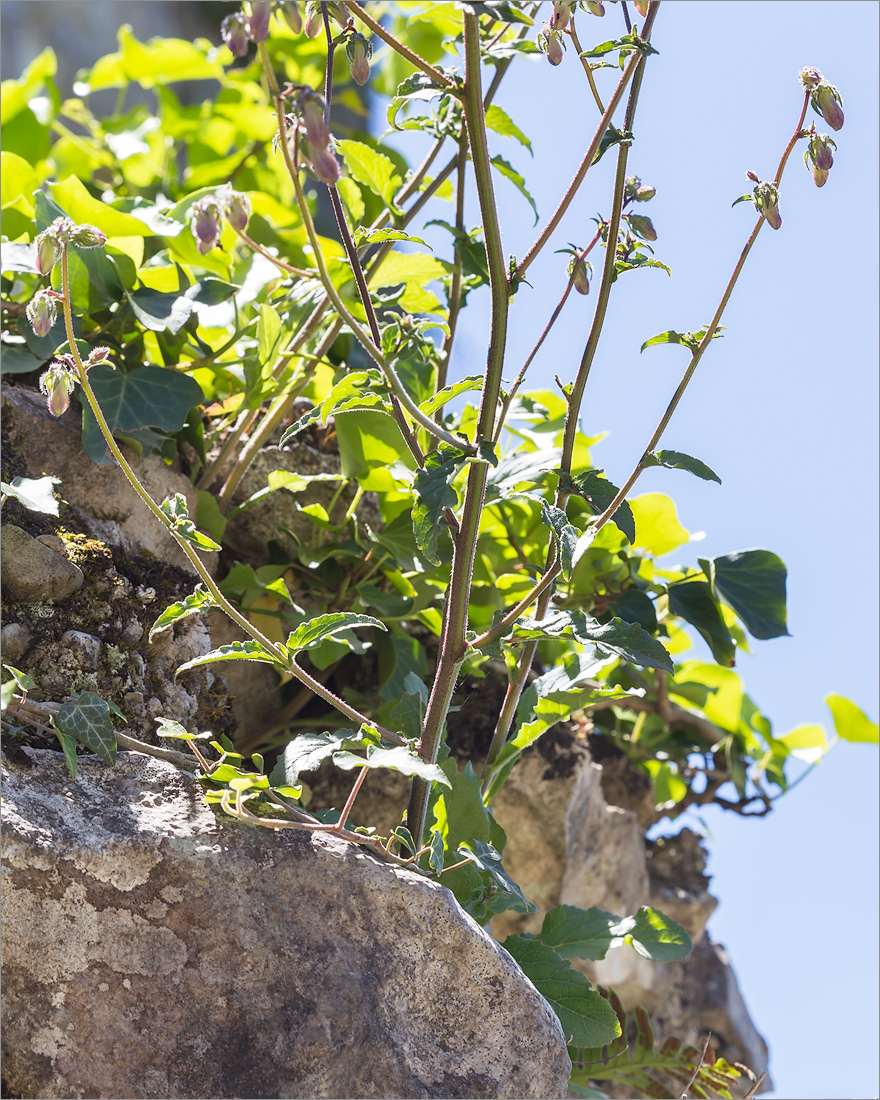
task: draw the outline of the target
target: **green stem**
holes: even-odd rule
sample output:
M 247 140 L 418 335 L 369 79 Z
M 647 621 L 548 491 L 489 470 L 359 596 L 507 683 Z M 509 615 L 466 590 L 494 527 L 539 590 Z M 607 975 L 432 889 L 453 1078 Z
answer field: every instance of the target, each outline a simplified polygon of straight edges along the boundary
M 555 564 L 546 570 L 540 580 L 497 624 L 484 634 L 469 643 L 472 649 L 482 649 L 503 636 L 506 632 L 528 608 L 548 590 L 560 572 L 559 564 Z
M 577 35 L 574 16 L 572 16 L 570 27 L 570 35 L 581 62 L 590 87 L 591 92 L 598 107 L 600 114 L 604 113 L 605 109 L 598 92 L 595 82 L 592 69 L 588 60 L 581 55 L 583 51 Z

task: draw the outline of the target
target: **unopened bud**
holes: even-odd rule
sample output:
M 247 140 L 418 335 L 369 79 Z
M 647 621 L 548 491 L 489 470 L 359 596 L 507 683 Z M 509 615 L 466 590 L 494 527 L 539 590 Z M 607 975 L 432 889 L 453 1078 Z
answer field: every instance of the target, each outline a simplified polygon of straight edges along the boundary
M 268 36 L 272 5 L 270 0 L 252 0 L 250 7 L 250 14 L 248 18 L 248 34 L 256 42 L 264 41 Z
M 61 416 L 69 406 L 69 398 L 74 386 L 74 378 L 62 363 L 56 362 L 50 366 L 49 370 L 42 375 L 39 381 L 40 391 L 47 396 L 47 403 L 48 411 L 54 416 Z
M 231 226 L 239 232 L 243 232 L 247 225 L 252 209 L 249 198 L 243 193 L 233 190 L 228 184 L 225 189 L 221 189 L 217 194 L 217 198 L 221 201 L 225 215 Z
M 302 33 L 302 20 L 301 5 L 295 0 L 284 0 L 281 5 L 281 12 L 290 29 L 296 34 Z
M 204 255 L 211 251 L 219 241 L 220 233 L 220 208 L 213 196 L 206 196 L 192 204 L 191 210 L 191 228 L 197 242 L 199 252 Z
M 550 65 L 557 66 L 562 62 L 565 44 L 561 34 L 547 23 L 538 37 L 538 44 L 546 55 Z
M 359 85 L 367 84 L 370 74 L 370 66 L 369 61 L 372 55 L 372 45 L 362 34 L 355 32 L 348 37 L 346 44 L 346 52 L 350 62 L 352 79 Z
M 654 241 L 658 238 L 650 218 L 646 216 L 633 214 L 628 216 L 628 222 L 631 230 L 639 237 L 647 241 Z
M 39 337 L 44 337 L 50 332 L 57 318 L 57 306 L 53 292 L 39 291 L 29 303 L 26 308 L 26 316 L 31 325 L 35 335 Z
M 748 170 L 746 174 L 747 178 L 751 181 L 756 183 L 760 183 L 760 178 L 757 173 L 752 170 Z
M 307 37 L 314 38 L 318 36 L 323 29 L 323 17 L 321 7 L 321 3 L 314 0 L 309 0 L 305 9 L 305 20 L 303 30 Z
M 600 17 L 605 15 L 605 11 L 604 4 L 599 0 L 584 0 L 584 7 L 592 14 Z
M 57 238 L 51 233 L 51 229 L 47 229 L 38 235 L 34 241 L 37 249 L 36 266 L 40 275 L 48 275 L 61 255 L 61 245 Z
M 812 166 L 812 175 L 817 186 L 822 187 L 827 180 L 829 172 L 833 164 L 833 155 L 831 151 L 831 147 L 837 148 L 835 142 L 827 135 L 813 132 L 804 157 L 805 163 L 808 167 Z
M 580 294 L 585 296 L 589 294 L 590 286 L 589 274 L 590 266 L 581 256 L 573 255 L 568 266 L 568 275 L 574 275 L 573 285 L 576 291 Z
M 240 12 L 226 16 L 221 24 L 221 35 L 225 43 L 235 57 L 245 57 L 248 51 L 248 34 L 244 15 Z
M 94 226 L 87 224 L 75 225 L 70 234 L 70 243 L 81 248 L 90 248 L 101 247 L 105 244 L 107 239 L 105 234 Z
M 633 176 L 626 179 L 624 192 L 625 198 L 633 198 L 638 190 L 641 186 L 641 178 Z
M 811 103 L 815 111 L 823 117 L 826 122 L 833 130 L 837 131 L 841 129 L 844 123 L 844 117 L 841 98 L 836 88 L 825 79 L 821 72 L 813 68 L 806 68 L 799 73 L 801 85 L 810 92 Z
M 640 186 L 633 195 L 634 201 L 641 202 L 650 201 L 656 194 L 656 189 L 648 185 Z
M 567 0 L 554 0 L 553 5 L 553 10 L 549 22 L 550 27 L 556 30 L 561 31 L 565 29 L 569 22 L 575 6 L 575 2 L 567 2 Z
M 113 365 L 109 358 L 111 354 L 111 349 L 104 346 L 98 346 L 91 351 L 84 365 L 87 370 L 96 365 L 101 364 Z
M 339 164 L 332 150 L 329 146 L 317 149 L 308 142 L 306 142 L 305 154 L 315 176 L 319 181 L 328 185 L 336 184 L 340 176 Z
M 774 230 L 778 230 L 782 224 L 782 220 L 778 206 L 778 192 L 774 184 L 768 181 L 760 181 L 754 190 L 754 198 L 755 206 Z
M 299 107 L 308 143 L 315 148 L 326 148 L 330 142 L 330 134 L 325 119 L 325 111 L 326 105 L 324 97 L 310 89 L 306 89 L 299 97 Z
M 649 0 L 634 0 L 635 9 L 642 18 L 646 18 L 648 13 L 649 4 Z

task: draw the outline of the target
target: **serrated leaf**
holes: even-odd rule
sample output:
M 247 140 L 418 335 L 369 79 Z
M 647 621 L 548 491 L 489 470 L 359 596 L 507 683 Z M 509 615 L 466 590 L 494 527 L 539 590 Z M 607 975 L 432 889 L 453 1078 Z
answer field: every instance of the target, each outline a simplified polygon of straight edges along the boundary
M 559 611 L 540 621 L 519 620 L 513 627 L 513 636 L 525 639 L 571 636 L 582 643 L 596 645 L 602 652 L 609 653 L 645 667 L 660 669 L 670 672 L 674 671 L 671 659 L 664 647 L 638 624 L 626 623 L 616 616 L 604 625 L 581 611 Z
M 322 411 L 321 406 L 317 406 L 308 412 L 284 432 L 279 441 L 279 447 L 282 447 L 300 432 L 310 425 L 322 422 Z
M 519 887 L 503 868 L 500 853 L 490 844 L 475 840 L 473 845 L 464 844 L 458 847 L 457 854 L 469 860 L 481 871 L 489 873 L 498 890 L 516 899 L 519 904 L 512 907 L 518 912 L 537 912 L 539 908 L 526 899 Z
M 568 520 L 566 513 L 560 509 L 545 503 L 542 508 L 542 520 L 553 532 L 558 547 L 562 577 L 566 582 L 570 579 L 572 570 L 578 559 L 588 547 L 589 543 L 583 544 L 578 555 L 578 544 L 581 534 Z
M 700 559 L 714 592 L 720 594 L 739 616 L 751 635 L 758 639 L 768 639 L 788 635 L 786 616 L 786 586 L 787 570 L 781 559 L 774 553 L 759 548 L 721 556 L 711 560 L 708 566 Z
M 606 478 L 602 476 L 603 470 L 593 469 L 577 475 L 567 487 L 589 503 L 594 514 L 601 514 L 611 504 L 618 492 L 618 488 Z M 635 541 L 635 522 L 630 505 L 624 499 L 615 512 L 611 519 L 631 544 Z
M 160 509 L 169 520 L 171 529 L 180 537 L 200 550 L 207 552 L 218 552 L 222 549 L 220 545 L 197 530 L 194 523 L 189 519 L 186 498 L 182 493 L 177 493 L 172 497 L 166 498 L 160 505 Z
M 589 980 L 551 947 L 538 940 L 516 935 L 507 937 L 503 945 L 548 1003 L 559 1018 L 567 1041 L 573 1046 L 602 1047 L 613 1041 L 621 1032 L 620 1023 L 610 1004 L 598 993 L 592 990 Z
M 417 752 L 405 746 L 396 746 L 392 748 L 369 746 L 365 758 L 346 751 L 334 752 L 333 759 L 334 765 L 344 770 L 350 770 L 357 767 L 384 768 L 397 771 L 406 776 L 418 776 L 430 783 L 435 782 L 447 787 L 451 787 L 450 781 L 439 766 L 423 759 Z
M 448 89 L 423 72 L 415 72 L 399 85 L 388 109 L 387 116 L 389 125 L 394 129 L 400 129 L 396 122 L 396 117 L 404 103 L 410 100 L 418 100 L 429 101 L 447 93 Z
M 565 959 L 581 958 L 597 961 L 604 959 L 616 936 L 612 930 L 622 918 L 595 907 L 585 910 L 575 906 L 561 905 L 547 911 L 538 939 L 552 947 Z
M 176 622 L 186 617 L 218 605 L 208 590 L 199 585 L 194 592 L 180 601 L 172 604 L 157 618 L 149 632 L 148 641 L 152 641 L 154 635 L 168 629 Z
M 525 186 L 525 178 L 518 172 L 503 158 L 499 156 L 491 157 L 491 164 L 506 178 L 510 180 L 523 195 L 529 203 L 535 215 L 535 223 L 536 225 L 539 217 L 537 207 L 533 198 Z
M 722 484 L 721 479 L 703 462 L 686 454 L 672 450 L 662 450 L 655 453 L 647 452 L 642 460 L 642 467 L 659 466 L 684 470 L 704 480 L 710 480 Z
M 180 666 L 175 673 L 175 680 L 180 673 L 195 667 L 214 662 L 233 660 L 248 660 L 269 663 L 286 670 L 286 663 L 277 659 L 258 642 L 250 640 L 248 641 L 236 641 L 193 659 Z
M 848 742 L 860 742 L 877 744 L 880 739 L 880 734 L 877 723 L 871 721 L 865 713 L 853 702 L 847 698 L 832 693 L 824 699 L 831 711 L 837 736 Z
M 652 961 L 659 962 L 678 961 L 688 957 L 693 949 L 693 944 L 690 936 L 682 926 L 658 910 L 647 906 L 642 906 L 635 915 L 621 920 L 614 928 L 615 936 L 632 945 L 639 954 Z
M 736 646 L 708 583 L 704 581 L 688 581 L 684 583 L 671 585 L 668 590 L 669 610 L 695 627 L 707 643 L 716 661 L 724 667 L 734 667 Z
M 405 690 L 401 698 L 390 712 L 390 717 L 396 728 L 410 739 L 416 739 L 421 736 L 428 700 L 428 689 L 421 679 L 413 672 L 408 672 L 404 679 Z
M 402 241 L 420 244 L 432 251 L 431 246 L 421 238 L 409 234 L 401 230 L 391 229 L 367 229 L 359 225 L 355 230 L 353 236 L 354 244 L 359 248 L 380 243 Z
M 529 150 L 533 154 L 532 144 L 530 140 L 503 109 L 492 103 L 485 112 L 485 124 L 487 128 L 503 136 L 512 137 Z
M 0 481 L 0 492 L 16 499 L 27 509 L 57 516 L 59 515 L 59 506 L 54 497 L 53 486 L 61 483 L 61 479 L 50 476 L 34 479 L 15 476 L 10 483 Z
M 386 631 L 387 627 L 380 621 L 368 615 L 342 612 L 319 616 L 299 625 L 288 637 L 286 647 L 291 654 L 310 649 L 320 644 L 327 638 L 357 626 L 367 626 Z
M 431 416 L 439 409 L 462 393 L 481 390 L 483 383 L 483 375 L 465 377 L 457 382 L 440 390 L 432 397 L 424 402 L 419 406 L 421 411 Z
M 98 755 L 109 767 L 115 763 L 117 745 L 115 732 L 110 717 L 110 711 L 107 702 L 91 692 L 83 691 L 77 697 L 75 702 L 62 704 L 57 715 L 52 720 L 53 725 L 64 734 L 68 735 Z
M 357 182 L 365 186 L 384 201 L 389 208 L 393 208 L 393 199 L 402 182 L 394 164 L 388 156 L 375 150 L 362 142 L 351 140 L 339 140 L 336 144 L 343 157 L 350 175 Z
M 323 761 L 329 758 L 356 734 L 350 730 L 341 730 L 334 734 L 326 733 L 309 733 L 301 734 L 288 744 L 278 759 L 268 778 L 271 787 L 297 787 L 300 774 L 317 769 Z
M 416 472 L 412 488 L 414 500 L 412 511 L 412 520 L 415 539 L 423 555 L 434 565 L 441 565 L 438 547 L 440 533 L 446 529 L 444 514 L 447 508 L 453 509 L 458 504 L 458 495 L 451 483 L 465 460 L 465 456 L 448 448 L 431 452 L 425 458 L 425 467 Z

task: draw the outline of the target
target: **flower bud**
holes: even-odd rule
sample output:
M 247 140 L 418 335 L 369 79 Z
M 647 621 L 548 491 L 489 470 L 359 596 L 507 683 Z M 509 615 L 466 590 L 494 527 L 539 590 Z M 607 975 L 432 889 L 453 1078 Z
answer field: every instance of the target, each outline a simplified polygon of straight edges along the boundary
M 817 69 L 807 68 L 800 72 L 800 80 L 803 87 L 810 92 L 811 103 L 815 111 L 823 117 L 825 121 L 833 130 L 837 131 L 841 129 L 844 123 L 844 114 L 842 108 L 842 100 L 835 86 L 829 83 Z
M 252 211 L 252 207 L 249 198 L 243 193 L 233 190 L 229 184 L 225 189 L 218 190 L 217 196 L 222 204 L 224 213 L 229 223 L 239 232 L 244 232 Z
M 646 185 L 644 186 L 640 186 L 633 195 L 634 201 L 639 202 L 643 202 L 650 201 L 656 194 L 656 190 L 653 186 Z
M 74 377 L 61 362 L 54 362 L 47 371 L 40 377 L 39 384 L 41 392 L 47 396 L 47 403 L 48 411 L 54 416 L 61 416 L 69 406 L 69 396 L 74 386 Z
M 40 275 L 48 275 L 61 255 L 61 246 L 59 240 L 52 234 L 51 227 L 38 235 L 34 241 L 37 249 L 36 266 Z
M 247 25 L 249 36 L 256 42 L 264 41 L 268 36 L 272 5 L 270 0 L 252 0 Z
M 225 43 L 235 57 L 245 57 L 248 52 L 248 33 L 245 23 L 245 16 L 239 12 L 225 17 L 221 24 L 221 35 Z
M 833 158 L 831 147 L 837 148 L 835 142 L 827 135 L 817 133 L 813 131 L 804 157 L 805 163 L 809 168 L 812 164 L 812 175 L 817 186 L 822 187 L 827 180 L 829 172 L 833 164 Z
M 194 203 L 191 208 L 191 228 L 201 254 L 206 254 L 212 250 L 219 241 L 220 233 L 220 208 L 213 196 L 206 196 Z
M 351 74 L 354 81 L 359 85 L 367 84 L 370 74 L 370 67 L 369 60 L 372 55 L 372 47 L 370 43 L 362 34 L 355 32 L 348 37 L 346 44 L 346 52 L 351 64 Z
M 626 179 L 624 193 L 625 198 L 633 198 L 638 190 L 641 186 L 641 179 L 635 175 Z
M 635 9 L 642 18 L 646 18 L 648 13 L 649 5 L 649 0 L 634 0 Z
M 325 119 L 325 110 L 326 106 L 324 97 L 310 89 L 305 89 L 299 96 L 299 108 L 308 143 L 315 148 L 326 148 L 330 143 L 330 134 Z
M 315 176 L 319 181 L 328 185 L 336 184 L 340 176 L 339 164 L 332 150 L 329 146 L 317 149 L 307 141 L 305 145 L 305 155 Z
M 281 12 L 290 29 L 296 34 L 300 34 L 303 26 L 302 19 L 301 7 L 300 3 L 295 0 L 284 0 L 281 5 Z
M 309 0 L 305 9 L 305 21 L 303 29 L 307 37 L 314 38 L 318 36 L 323 30 L 323 17 L 320 3 L 315 0 Z
M 105 244 L 107 239 L 105 234 L 94 226 L 87 224 L 75 225 L 70 234 L 70 243 L 76 246 L 84 248 L 90 248 L 101 247 Z
M 574 289 L 580 294 L 585 296 L 589 294 L 590 286 L 589 271 L 591 270 L 590 266 L 584 259 L 577 255 L 572 256 L 568 266 L 568 272 L 569 276 L 574 275 Z
M 646 216 L 633 214 L 629 215 L 627 219 L 631 230 L 639 237 L 647 241 L 654 241 L 658 238 L 652 223 L 651 219 Z
M 551 65 L 557 66 L 562 62 L 565 44 L 561 34 L 547 23 L 538 36 L 538 45 L 542 49 Z
M 553 10 L 549 22 L 550 27 L 556 30 L 560 31 L 564 30 L 570 20 L 572 12 L 575 7 L 575 3 L 564 0 L 554 0 L 553 5 Z
M 605 12 L 604 4 L 599 0 L 584 0 L 584 7 L 592 14 L 599 17 L 604 16 Z
M 54 293 L 46 291 L 39 291 L 29 303 L 26 308 L 26 316 L 31 325 L 35 335 L 39 337 L 45 337 L 51 330 L 57 318 L 57 308 Z
M 103 345 L 93 348 L 84 364 L 86 370 L 100 363 L 109 365 L 115 369 L 110 359 L 111 349 Z
M 760 181 L 754 190 L 754 198 L 755 206 L 774 230 L 778 230 L 782 224 L 782 220 L 778 206 L 778 192 L 774 184 L 768 181 Z

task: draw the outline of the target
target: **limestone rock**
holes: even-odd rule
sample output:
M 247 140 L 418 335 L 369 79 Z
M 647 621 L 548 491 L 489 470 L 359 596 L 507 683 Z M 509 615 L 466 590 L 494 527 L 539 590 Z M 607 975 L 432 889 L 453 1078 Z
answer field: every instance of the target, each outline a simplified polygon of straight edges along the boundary
M 3 1062 L 7 1088 L 14 1095 L 50 1097 L 563 1097 L 570 1067 L 556 1016 L 501 948 L 459 908 L 448 890 L 333 838 L 299 831 L 273 833 L 214 818 L 193 778 L 153 759 L 122 752 L 114 770 L 82 756 L 77 783 L 71 782 L 60 755 L 28 748 L 29 768 L 11 763 L 4 778 L 3 911 Z
M 30 647 L 32 638 L 31 632 L 21 623 L 14 622 L 5 624 L 0 631 L 0 647 L 4 660 L 11 662 L 15 662 L 24 656 Z
M 3 587 L 13 600 L 24 603 L 54 603 L 62 601 L 81 588 L 84 580 L 83 572 L 64 556 L 12 524 L 7 524 L 2 527 Z

